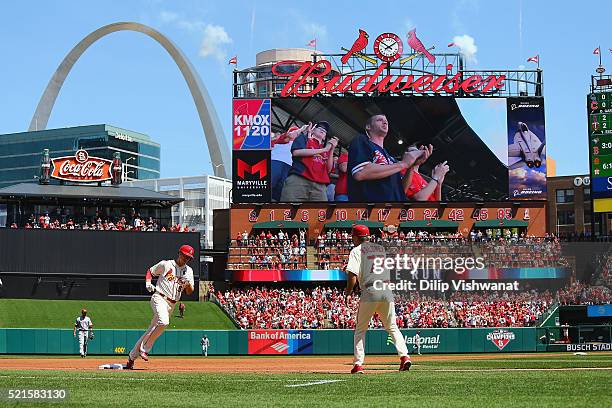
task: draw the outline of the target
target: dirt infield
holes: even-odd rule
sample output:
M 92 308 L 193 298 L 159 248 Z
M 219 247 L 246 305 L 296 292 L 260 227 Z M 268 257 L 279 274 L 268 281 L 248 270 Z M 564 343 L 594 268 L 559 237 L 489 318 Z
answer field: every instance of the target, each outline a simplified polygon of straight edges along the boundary
M 276 357 L 253 357 L 249 356 L 200 358 L 160 357 L 156 358 L 152 356 L 149 362 L 137 361 L 134 368 L 138 371 L 155 372 L 204 372 L 247 373 L 328 373 L 332 374 L 345 373 L 350 370 L 352 363 L 352 356 L 344 356 L 304 357 L 298 356 Z M 109 357 L 67 358 L 0 358 L 0 371 L 5 370 L 98 370 L 101 364 L 126 363 L 126 357 L 107 356 Z M 496 354 L 412 356 L 413 365 L 428 361 L 461 361 L 487 359 L 524 358 L 542 357 L 560 355 L 557 353 L 526 353 L 522 354 Z M 388 355 L 386 356 L 368 356 L 366 362 L 367 366 L 382 372 L 392 368 L 387 364 L 397 361 L 397 356 Z

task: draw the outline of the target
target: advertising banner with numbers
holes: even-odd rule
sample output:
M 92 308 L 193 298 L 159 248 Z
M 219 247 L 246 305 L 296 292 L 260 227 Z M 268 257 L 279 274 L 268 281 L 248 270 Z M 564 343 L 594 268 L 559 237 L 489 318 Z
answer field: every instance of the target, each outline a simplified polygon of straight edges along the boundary
M 270 150 L 270 99 L 233 99 L 233 150 Z
M 603 92 L 588 95 L 587 101 L 589 145 L 591 186 L 591 195 L 594 200 L 593 202 L 595 212 L 606 212 L 611 210 L 612 206 L 609 202 L 612 197 L 612 92 Z

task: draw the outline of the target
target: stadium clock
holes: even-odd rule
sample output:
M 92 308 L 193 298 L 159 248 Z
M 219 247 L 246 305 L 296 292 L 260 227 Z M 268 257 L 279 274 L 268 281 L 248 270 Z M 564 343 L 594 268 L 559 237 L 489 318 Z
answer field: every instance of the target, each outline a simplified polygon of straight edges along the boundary
M 375 41 L 373 47 L 375 53 L 380 60 L 387 62 L 392 62 L 398 59 L 401 55 L 403 51 L 403 44 L 400 37 L 393 33 L 383 33 L 378 36 Z

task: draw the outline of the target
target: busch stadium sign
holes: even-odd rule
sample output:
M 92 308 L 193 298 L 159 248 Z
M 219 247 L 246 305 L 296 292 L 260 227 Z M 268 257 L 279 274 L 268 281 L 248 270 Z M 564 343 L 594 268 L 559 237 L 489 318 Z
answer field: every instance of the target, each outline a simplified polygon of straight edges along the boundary
M 566 344 L 566 351 L 570 352 L 593 351 L 612 351 L 612 343 L 587 343 L 583 344 Z

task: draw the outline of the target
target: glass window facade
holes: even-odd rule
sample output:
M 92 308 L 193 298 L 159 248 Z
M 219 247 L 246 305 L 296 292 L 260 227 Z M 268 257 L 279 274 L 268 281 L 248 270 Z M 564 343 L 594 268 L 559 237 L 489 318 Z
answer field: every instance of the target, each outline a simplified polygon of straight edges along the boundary
M 78 127 L 0 135 L 0 188 L 23 182 L 35 182 L 40 172 L 40 162 L 43 149 L 49 149 L 51 158 L 72 155 L 77 149 L 85 149 L 93 156 L 112 159 L 115 152 L 119 151 L 123 162 L 128 165 L 130 173 L 126 176 L 130 179 L 158 179 L 160 175 L 160 146 L 152 141 L 145 135 L 124 131 L 131 135 L 127 141 L 113 135 L 117 132 L 107 125 L 91 125 Z
M 558 210 L 557 215 L 557 221 L 558 225 L 573 225 L 575 222 L 575 214 L 574 210 Z
M 570 203 L 574 202 L 574 190 L 572 189 L 557 189 L 556 192 L 556 202 L 559 203 Z

